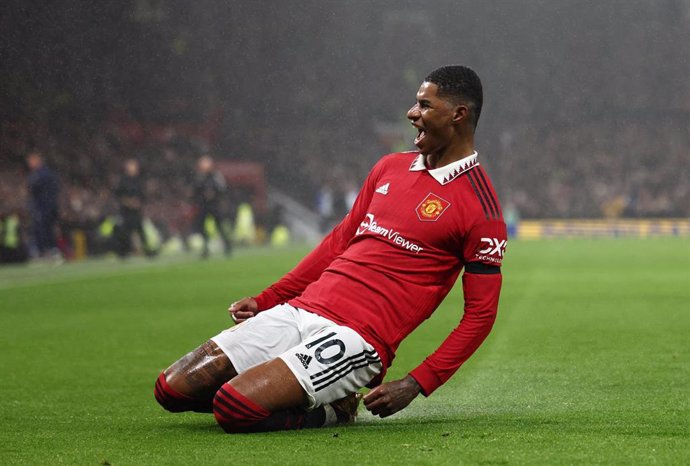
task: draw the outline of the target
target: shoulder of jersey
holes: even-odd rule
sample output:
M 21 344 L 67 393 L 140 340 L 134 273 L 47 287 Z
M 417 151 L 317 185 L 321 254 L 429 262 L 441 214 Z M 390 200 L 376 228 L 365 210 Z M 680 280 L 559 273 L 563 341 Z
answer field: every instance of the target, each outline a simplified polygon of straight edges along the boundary
M 467 191 L 467 207 L 471 207 L 476 213 L 478 219 L 482 218 L 489 221 L 496 220 L 502 220 L 502 214 L 500 206 L 494 190 L 488 178 L 480 166 L 476 165 L 467 171 L 462 175 L 463 182 L 466 183 Z
M 385 155 L 380 159 L 380 163 L 406 163 L 409 167 L 415 159 L 419 156 L 419 151 L 406 151 L 400 152 L 392 153 Z

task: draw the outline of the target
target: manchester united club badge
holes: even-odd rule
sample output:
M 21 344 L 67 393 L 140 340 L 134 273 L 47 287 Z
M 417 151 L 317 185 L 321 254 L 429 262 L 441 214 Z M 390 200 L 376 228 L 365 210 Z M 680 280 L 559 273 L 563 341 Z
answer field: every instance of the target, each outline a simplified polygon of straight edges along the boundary
M 452 204 L 439 196 L 432 193 L 429 193 L 423 201 L 417 206 L 416 211 L 418 217 L 420 221 L 428 222 L 429 221 L 436 221 Z

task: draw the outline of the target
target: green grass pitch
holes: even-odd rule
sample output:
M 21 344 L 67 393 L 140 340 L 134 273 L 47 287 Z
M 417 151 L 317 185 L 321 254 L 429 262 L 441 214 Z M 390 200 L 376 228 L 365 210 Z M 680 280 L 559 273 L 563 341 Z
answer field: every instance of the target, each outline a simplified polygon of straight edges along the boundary
M 509 244 L 498 323 L 486 342 L 454 378 L 428 399 L 418 398 L 408 409 L 386 420 L 375 419 L 361 408 L 359 422 L 352 426 L 306 431 L 231 436 L 223 434 L 210 415 L 165 413 L 153 400 L 153 384 L 159 371 L 230 323 L 225 310 L 233 299 L 256 293 L 289 269 L 307 250 L 247 251 L 230 260 L 216 259 L 204 262 L 189 259 L 135 260 L 122 265 L 105 261 L 49 266 L 7 267 L 0 269 L 0 464 L 396 464 L 690 464 L 689 424 L 690 368 L 690 244 L 687 239 L 513 241 Z M 458 285 L 434 316 L 403 343 L 388 377 L 402 377 L 436 347 L 460 318 L 462 298 Z

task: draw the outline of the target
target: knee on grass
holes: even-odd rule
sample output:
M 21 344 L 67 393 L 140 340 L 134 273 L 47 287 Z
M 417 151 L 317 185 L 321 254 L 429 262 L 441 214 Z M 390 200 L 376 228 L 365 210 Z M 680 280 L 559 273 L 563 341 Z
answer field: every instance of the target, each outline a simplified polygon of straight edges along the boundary
M 180 393 L 171 388 L 167 381 L 164 373 L 161 373 L 155 382 L 154 395 L 158 403 L 166 410 L 174 413 L 195 410 L 198 404 L 193 398 Z
M 254 431 L 258 424 L 269 416 L 270 412 L 247 398 L 236 390 L 228 382 L 219 389 L 214 398 L 213 403 L 213 411 L 216 420 L 226 433 L 231 433 L 250 432 Z

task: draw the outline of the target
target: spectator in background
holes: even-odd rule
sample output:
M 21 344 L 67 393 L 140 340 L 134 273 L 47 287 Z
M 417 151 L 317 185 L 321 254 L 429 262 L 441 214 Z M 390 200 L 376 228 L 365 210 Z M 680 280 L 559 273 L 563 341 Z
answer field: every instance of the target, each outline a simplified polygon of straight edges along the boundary
M 210 218 L 215 224 L 216 229 L 223 243 L 225 255 L 228 256 L 232 254 L 232 244 L 228 234 L 223 227 L 223 217 L 221 214 L 221 203 L 224 197 L 227 198 L 227 185 L 224 177 L 215 167 L 213 159 L 209 155 L 204 155 L 198 159 L 197 166 L 197 174 L 194 186 L 194 201 L 198 210 L 195 222 L 195 227 L 201 234 L 203 238 L 203 243 L 202 258 L 207 258 L 209 254 L 208 243 L 209 235 L 206 222 Z
M 143 226 L 143 218 L 142 211 L 145 199 L 143 180 L 140 174 L 140 167 L 139 162 L 135 159 L 131 158 L 125 161 L 125 172 L 115 190 L 115 195 L 120 207 L 121 221 L 117 238 L 117 253 L 122 258 L 126 257 L 132 251 L 132 233 L 137 233 L 140 239 L 143 250 L 148 255 L 153 254 L 148 246 L 145 232 Z
M 21 218 L 18 212 L 14 211 L 0 211 L 0 263 L 18 263 L 28 261 L 28 255 L 22 233 Z
M 334 192 L 331 184 L 327 181 L 325 181 L 317 193 L 316 204 L 317 211 L 321 220 L 320 228 L 322 233 L 325 233 L 329 231 L 334 221 Z
M 59 182 L 56 174 L 46 165 L 44 157 L 40 151 L 31 151 L 26 159 L 30 172 L 28 177 L 29 207 L 31 218 L 31 237 L 38 254 L 43 257 L 51 257 L 61 260 L 62 256 L 57 247 L 56 234 L 56 229 L 59 217 Z

